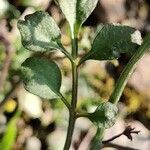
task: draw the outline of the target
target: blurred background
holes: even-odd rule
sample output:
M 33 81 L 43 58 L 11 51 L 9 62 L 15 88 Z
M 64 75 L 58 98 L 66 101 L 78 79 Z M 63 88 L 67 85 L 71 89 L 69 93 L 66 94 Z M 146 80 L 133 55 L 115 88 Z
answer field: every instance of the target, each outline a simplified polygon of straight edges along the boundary
M 33 53 L 23 48 L 21 44 L 21 40 L 19 32 L 17 28 L 17 19 L 23 19 L 25 15 L 30 14 L 38 10 L 43 10 L 48 12 L 55 20 L 61 29 L 62 33 L 62 42 L 66 48 L 70 51 L 70 38 L 69 26 L 57 5 L 51 0 L 0 0 L 0 150 L 62 150 L 64 144 L 68 122 L 68 112 L 61 101 L 56 99 L 52 100 L 43 100 L 38 97 L 27 92 L 24 88 L 21 79 L 20 68 L 21 64 L 24 60 L 32 55 L 45 55 L 43 56 L 55 60 L 61 69 L 63 77 L 61 91 L 69 100 L 71 97 L 71 67 L 69 61 L 59 52 L 48 54 Z M 112 128 L 108 129 L 104 139 L 108 139 L 115 135 L 120 133 L 124 130 L 126 126 L 130 125 L 141 132 L 137 135 L 135 134 L 132 141 L 123 136 L 113 141 L 113 143 L 125 146 L 129 146 L 136 149 L 145 150 L 150 150 L 150 84 L 150 53 L 148 52 L 140 61 L 134 73 L 130 79 L 125 89 L 118 106 L 120 114 L 116 123 Z M 85 53 L 90 50 L 97 28 L 101 28 L 105 23 L 119 23 L 133 27 L 141 31 L 143 37 L 150 29 L 150 0 L 100 0 L 95 10 L 87 20 L 84 25 L 79 36 L 79 56 L 81 56 Z M 129 60 L 131 56 L 127 55 L 123 55 L 117 60 L 107 62 L 105 61 L 87 61 L 80 69 L 79 89 L 78 100 L 78 110 L 83 111 L 93 112 L 98 104 L 103 100 L 107 100 L 112 92 L 115 82 L 118 78 L 120 73 Z M 95 133 L 95 128 L 89 120 L 84 118 L 77 119 L 77 121 L 73 140 L 71 150 L 88 150 L 90 141 L 91 141 Z M 116 148 L 104 148 L 105 150 L 109 149 L 111 150 Z

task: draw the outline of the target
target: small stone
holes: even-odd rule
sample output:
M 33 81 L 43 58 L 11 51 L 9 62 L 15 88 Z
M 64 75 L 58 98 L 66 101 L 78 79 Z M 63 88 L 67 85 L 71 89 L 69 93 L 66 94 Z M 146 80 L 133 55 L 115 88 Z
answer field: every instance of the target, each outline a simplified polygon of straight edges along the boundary
M 26 146 L 25 150 L 41 150 L 41 142 L 38 138 L 33 136 L 33 137 L 28 138 L 26 145 Z

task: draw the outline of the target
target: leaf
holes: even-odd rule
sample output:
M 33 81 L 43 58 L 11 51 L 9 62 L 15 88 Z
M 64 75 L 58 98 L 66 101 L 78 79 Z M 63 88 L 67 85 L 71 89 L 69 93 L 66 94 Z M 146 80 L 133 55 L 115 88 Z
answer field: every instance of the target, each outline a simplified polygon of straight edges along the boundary
M 37 51 L 41 52 L 55 50 L 60 48 L 59 43 L 60 45 L 60 40 L 61 36 L 59 28 L 55 22 L 49 15 L 48 13 L 42 11 L 38 11 L 34 13 L 26 16 L 25 17 L 25 21 L 21 20 L 18 21 L 18 27 L 20 31 L 22 39 L 22 43 L 25 48 L 33 51 Z
M 113 104 L 109 102 L 103 102 L 105 103 L 101 103 L 97 108 L 94 113 L 89 114 L 88 118 L 100 128 L 109 128 L 115 124 L 113 123 L 115 123 L 118 110 L 116 106 Z
M 94 9 L 95 8 L 98 1 L 99 0 L 56 0 L 58 3 L 61 9 L 64 14 L 70 25 L 71 30 L 72 34 L 73 37 L 74 34 L 77 35 L 81 26 L 86 19 L 87 19 Z
M 58 98 L 60 93 L 61 79 L 61 73 L 57 65 L 52 61 L 42 58 L 30 57 L 22 64 L 21 71 L 23 75 L 23 80 L 26 90 L 38 96 L 43 98 L 48 99 Z
M 136 31 L 132 28 L 127 26 L 115 25 L 110 24 L 103 27 L 98 33 L 94 40 L 91 51 L 90 51 L 80 60 L 83 62 L 86 60 L 92 59 L 95 60 L 112 60 L 120 57 L 120 54 L 124 53 L 128 53 L 133 54 L 137 48 L 138 46 L 138 45 L 132 42 L 131 39 L 132 34 Z
M 13 118 L 9 121 L 7 126 L 6 131 L 4 135 L 0 144 L 0 150 L 12 150 L 13 145 L 15 142 L 18 130 L 17 129 L 17 125 L 16 127 L 17 120 L 20 115 L 20 111 L 17 111 Z

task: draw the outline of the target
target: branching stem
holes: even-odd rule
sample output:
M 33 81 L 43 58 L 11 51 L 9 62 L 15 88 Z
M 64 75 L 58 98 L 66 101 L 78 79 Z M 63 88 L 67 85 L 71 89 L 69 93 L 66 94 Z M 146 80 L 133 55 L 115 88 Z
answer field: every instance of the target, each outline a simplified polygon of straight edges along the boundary
M 108 144 L 121 136 L 124 135 L 129 139 L 132 140 L 132 134 L 137 134 L 141 131 L 136 131 L 135 128 L 130 127 L 132 126 L 127 126 L 123 132 L 114 136 L 111 138 L 107 140 L 101 142 L 106 145 L 107 144 Z
M 72 40 L 72 56 L 74 61 L 70 61 L 72 62 L 72 93 L 71 108 L 69 112 L 69 123 L 68 127 L 67 136 L 64 148 L 64 150 L 69 150 L 72 140 L 73 133 L 76 119 L 76 107 L 77 101 L 78 85 L 78 72 L 77 68 L 76 61 L 78 54 L 78 40 L 79 39 L 75 38 L 73 39 Z
M 133 72 L 137 64 L 140 59 L 141 58 L 142 58 L 146 51 L 148 51 L 150 48 L 150 34 L 149 34 L 144 38 L 143 42 L 144 41 L 143 43 L 135 53 L 130 60 L 122 72 L 115 86 L 115 88 L 109 100 L 111 103 L 116 104 L 118 103 L 125 87 L 129 78 Z M 99 143 L 102 143 L 101 139 L 99 137 Z M 98 134 L 97 132 L 96 134 Z
M 61 51 L 70 61 L 72 64 L 74 61 L 74 60 L 71 54 L 65 49 L 61 43 L 59 43 L 59 45 L 61 49 Z

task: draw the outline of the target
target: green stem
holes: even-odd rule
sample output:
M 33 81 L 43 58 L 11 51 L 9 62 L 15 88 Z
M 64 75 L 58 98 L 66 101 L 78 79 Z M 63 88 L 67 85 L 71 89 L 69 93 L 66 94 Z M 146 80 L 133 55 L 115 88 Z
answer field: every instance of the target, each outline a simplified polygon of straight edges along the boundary
M 77 115 L 76 113 L 76 118 L 84 117 L 87 118 L 92 114 L 90 113 L 78 113 Z
M 88 57 L 88 55 L 86 55 L 82 57 L 79 61 L 77 67 L 79 67 L 82 63 L 86 61 Z
M 72 140 L 72 136 L 73 136 L 74 129 L 76 118 L 76 107 L 77 101 L 78 85 L 78 73 L 77 66 L 75 61 L 73 61 L 72 64 L 72 93 L 71 108 L 69 112 L 69 122 L 67 134 L 66 140 L 64 148 L 64 150 L 69 150 Z M 76 42 L 78 42 L 77 38 L 73 38 L 75 39 L 72 39 L 72 56 L 74 59 L 75 60 L 76 60 L 78 53 L 78 45 L 77 47 L 78 43 Z
M 120 99 L 120 98 L 125 87 L 129 78 L 133 72 L 140 58 L 142 58 L 146 51 L 148 51 L 150 48 L 150 34 L 149 34 L 144 38 L 144 42 L 143 43 L 135 53 L 130 60 L 122 72 L 115 86 L 115 88 L 109 100 L 111 102 L 114 104 L 117 104 Z M 98 131 L 100 130 L 98 129 L 96 134 L 92 142 L 91 141 L 92 145 L 92 146 L 96 146 L 96 148 L 94 147 L 91 148 L 91 150 L 93 149 L 95 150 L 99 150 L 102 143 L 103 135 L 105 131 L 105 129 L 99 129 L 102 131 Z M 97 142 L 97 138 L 99 140 Z M 99 144 L 98 146 L 98 142 L 99 141 Z
M 72 64 L 74 61 L 74 59 L 69 52 L 65 49 L 61 43 L 59 43 L 59 45 L 61 49 L 61 51 L 70 61 Z
M 100 150 L 101 146 L 102 146 L 102 142 L 105 130 L 104 128 L 99 128 L 98 126 L 96 134 L 92 141 L 91 140 L 91 145 L 90 150 Z
M 70 114 L 69 118 L 69 122 L 67 134 L 66 141 L 64 147 L 64 149 L 62 150 L 69 150 L 72 140 L 73 133 L 75 124 L 75 120 L 74 113 L 70 111 L 69 116 Z
M 109 100 L 111 102 L 114 104 L 117 104 L 120 99 L 121 96 L 126 85 L 129 78 L 133 72 L 136 66 L 139 59 L 142 58 L 142 57 L 145 53 L 150 47 L 150 34 L 144 38 L 144 42 L 143 43 L 135 53 L 130 60 L 122 72 L 115 86 L 115 88 Z
M 78 52 L 78 38 L 76 37 L 75 36 L 72 40 L 72 56 L 75 60 L 77 58 Z
M 64 96 L 60 93 L 59 94 L 59 95 L 62 101 L 68 109 L 70 112 L 71 108 L 71 107 L 69 103 Z

